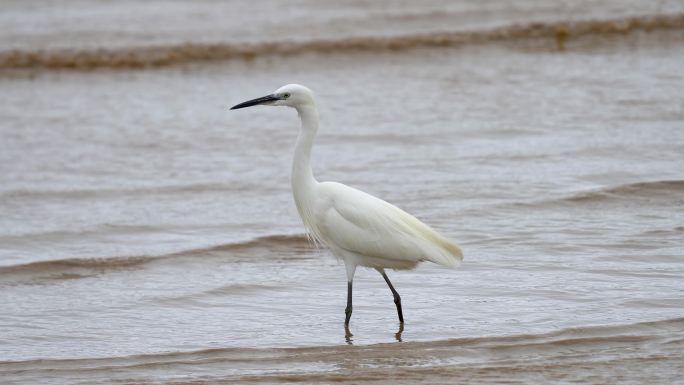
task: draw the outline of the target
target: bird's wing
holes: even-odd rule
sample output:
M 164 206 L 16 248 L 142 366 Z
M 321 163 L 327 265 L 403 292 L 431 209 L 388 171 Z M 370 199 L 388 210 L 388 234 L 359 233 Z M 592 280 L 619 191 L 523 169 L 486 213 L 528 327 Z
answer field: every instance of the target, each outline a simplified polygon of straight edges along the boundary
M 317 214 L 318 230 L 324 241 L 336 247 L 364 256 L 401 261 L 419 261 L 426 260 L 452 267 L 458 266 L 463 258 L 460 248 L 455 244 L 406 212 L 380 199 L 342 184 L 331 182 L 319 184 L 321 200 L 316 210 Z

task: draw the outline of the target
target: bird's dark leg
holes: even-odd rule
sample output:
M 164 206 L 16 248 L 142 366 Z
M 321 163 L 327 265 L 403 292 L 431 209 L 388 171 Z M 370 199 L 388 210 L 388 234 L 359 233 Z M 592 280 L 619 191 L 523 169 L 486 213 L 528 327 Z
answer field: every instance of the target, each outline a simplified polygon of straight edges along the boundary
M 389 279 L 384 270 L 379 270 L 379 271 L 388 285 L 394 297 L 394 302 L 396 306 L 400 323 L 404 324 L 403 314 L 401 304 L 401 299 L 399 294 L 395 289 Z
M 345 321 L 345 326 L 348 326 L 352 313 L 352 281 L 348 281 L 347 306 L 346 304 L 346 307 L 345 312 L 346 316 Z

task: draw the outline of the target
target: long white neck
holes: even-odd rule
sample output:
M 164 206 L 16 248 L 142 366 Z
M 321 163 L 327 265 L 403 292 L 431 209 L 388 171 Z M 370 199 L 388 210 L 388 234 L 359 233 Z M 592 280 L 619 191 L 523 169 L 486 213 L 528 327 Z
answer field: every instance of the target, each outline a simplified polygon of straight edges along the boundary
M 304 220 L 306 225 L 305 213 L 307 204 L 312 199 L 311 194 L 318 183 L 314 177 L 310 162 L 312 145 L 318 129 L 319 121 L 318 113 L 314 104 L 301 106 L 296 108 L 302 123 L 297 140 L 295 150 L 292 169 L 292 178 L 291 180 L 293 193 L 298 210 Z

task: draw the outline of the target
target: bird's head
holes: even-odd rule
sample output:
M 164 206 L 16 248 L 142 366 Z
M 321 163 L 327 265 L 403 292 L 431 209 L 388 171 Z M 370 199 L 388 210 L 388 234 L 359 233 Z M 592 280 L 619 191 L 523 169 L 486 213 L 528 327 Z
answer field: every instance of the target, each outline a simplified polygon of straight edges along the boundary
M 308 105 L 314 105 L 314 97 L 313 93 L 309 88 L 296 84 L 288 84 L 280 88 L 268 95 L 243 102 L 232 107 L 231 110 L 243 108 L 258 105 L 281 106 L 286 106 L 296 108 Z

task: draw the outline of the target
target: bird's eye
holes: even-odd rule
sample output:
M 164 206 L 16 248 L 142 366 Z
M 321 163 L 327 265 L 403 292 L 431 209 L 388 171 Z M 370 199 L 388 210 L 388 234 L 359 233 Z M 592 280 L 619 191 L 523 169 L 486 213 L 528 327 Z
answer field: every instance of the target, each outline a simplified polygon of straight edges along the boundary
M 290 97 L 290 93 L 284 93 L 283 96 L 284 99 L 288 99 Z

